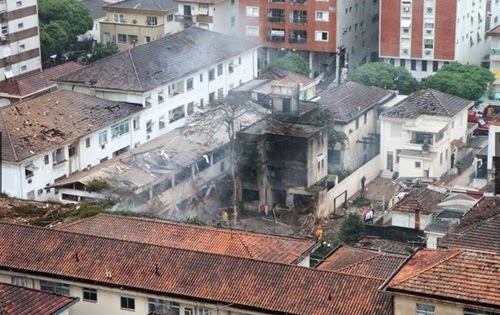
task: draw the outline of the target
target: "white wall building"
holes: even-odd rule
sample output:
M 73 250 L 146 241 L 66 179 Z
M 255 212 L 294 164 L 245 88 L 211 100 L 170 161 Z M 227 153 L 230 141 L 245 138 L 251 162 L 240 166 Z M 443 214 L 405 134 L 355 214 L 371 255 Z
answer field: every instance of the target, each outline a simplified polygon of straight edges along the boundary
M 1 27 L 0 36 L 0 81 L 11 78 L 18 75 L 34 71 L 40 71 L 41 67 L 40 46 L 38 20 L 37 1 L 33 0 L 18 1 L 14 0 L 0 0 L 0 23 Z
M 456 156 L 456 146 L 452 145 L 452 141 L 456 140 L 462 143 L 466 143 L 468 130 L 467 119 L 468 109 L 473 106 L 474 102 L 434 90 L 422 90 L 414 93 L 381 115 L 381 162 L 380 169 L 388 173 L 398 172 L 400 177 L 429 177 L 438 178 L 450 171 L 456 165 L 451 165 L 460 157 Z
M 133 138 L 134 146 L 164 134 L 184 125 L 188 116 L 203 108 L 209 103 L 227 95 L 229 90 L 253 79 L 257 74 L 257 45 L 246 41 L 194 27 L 191 27 L 183 31 L 150 43 L 146 45 L 142 45 L 99 61 L 56 80 L 60 88 L 93 95 L 104 99 L 131 103 L 145 108 L 140 117 L 134 120 L 132 128 L 147 130 L 142 136 Z
M 47 188 L 57 180 L 128 151 L 133 145 L 134 133 L 138 133 L 132 127 L 132 115 L 138 115 L 141 108 L 133 105 L 114 102 L 75 92 L 61 90 L 0 109 L 1 120 L 0 125 L 2 136 L 2 192 L 14 197 L 38 200 L 57 198 L 56 191 Z

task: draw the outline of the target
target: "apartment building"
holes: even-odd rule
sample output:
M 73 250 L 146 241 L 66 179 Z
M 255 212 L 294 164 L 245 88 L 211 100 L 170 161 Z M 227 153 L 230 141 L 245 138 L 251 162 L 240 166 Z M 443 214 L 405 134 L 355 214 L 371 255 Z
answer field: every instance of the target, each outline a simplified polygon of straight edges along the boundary
M 37 71 L 41 70 L 40 44 L 39 35 L 37 4 L 37 0 L 0 0 L 0 23 L 1 27 L 0 40 L 0 81 L 12 78 L 21 74 Z
M 380 58 L 396 66 L 406 67 L 416 78 L 420 80 L 436 72 L 444 65 L 450 62 L 455 61 L 465 64 L 473 64 L 480 65 L 483 59 L 488 53 L 489 47 L 485 37 L 486 33 L 491 26 L 486 23 L 488 17 L 492 13 L 486 9 L 492 7 L 490 2 L 489 7 L 486 0 L 463 1 L 453 0 L 381 0 L 380 7 Z
M 263 45 L 261 59 L 263 64 L 290 51 L 300 52 L 309 62 L 310 67 L 316 71 L 329 71 L 334 73 L 343 68 L 352 69 L 365 62 L 373 61 L 377 58 L 378 14 L 378 0 L 347 0 L 343 1 L 329 0 L 272 0 L 268 1 L 248 0 L 240 0 L 240 25 L 241 33 L 245 38 L 259 42 Z
M 106 16 L 100 20 L 100 39 L 102 43 L 107 44 L 111 42 L 115 42 L 121 51 L 162 38 L 166 35 L 174 33 L 183 29 L 183 25 L 175 21 L 174 16 L 177 12 L 177 4 L 172 0 L 127 0 L 103 6 Z

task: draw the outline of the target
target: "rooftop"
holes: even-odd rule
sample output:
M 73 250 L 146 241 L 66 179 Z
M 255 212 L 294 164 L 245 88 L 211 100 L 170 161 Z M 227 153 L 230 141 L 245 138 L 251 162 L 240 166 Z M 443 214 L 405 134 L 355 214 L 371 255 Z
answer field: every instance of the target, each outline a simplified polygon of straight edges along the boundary
M 335 271 L 348 274 L 364 276 L 385 280 L 395 272 L 398 267 L 402 264 L 408 255 L 392 254 L 364 249 L 342 246 L 336 250 L 317 267 L 318 269 Z
M 483 197 L 461 220 L 459 225 L 455 227 L 444 237 L 440 241 L 440 247 L 455 248 L 464 248 L 488 251 L 500 252 L 500 197 Z
M 438 91 L 428 89 L 430 90 L 420 90 L 415 92 L 388 110 L 382 113 L 382 116 L 395 118 L 414 119 L 422 115 L 429 115 L 438 116 L 453 117 L 462 110 L 473 105 L 473 101 L 468 100 Z
M 36 155 L 72 142 L 81 137 L 131 115 L 141 109 L 132 105 L 110 101 L 84 94 L 65 90 L 59 90 L 54 92 L 40 96 L 36 98 L 11 105 L 0 109 L 0 129 L 2 133 L 2 159 L 8 161 L 20 161 Z
M 114 3 L 108 4 L 103 8 L 106 10 L 115 8 L 128 9 L 138 10 L 155 11 L 166 11 L 178 8 L 177 7 L 177 3 L 173 0 L 125 0 Z
M 68 62 L 66 63 L 45 69 L 37 73 L 23 76 L 19 76 L 6 82 L 6 84 L 0 87 L 0 93 L 5 93 L 13 96 L 26 97 L 49 88 L 57 86 L 51 80 L 76 70 L 82 67 L 81 65 L 75 62 Z
M 500 305 L 500 279 L 497 274 L 500 269 L 500 254 L 468 250 L 435 250 L 425 249 L 419 251 L 408 261 L 404 265 L 385 287 L 385 291 L 448 301 L 457 302 L 484 308 L 498 309 Z
M 201 70 L 210 67 L 258 47 L 259 45 L 248 41 L 195 27 L 191 27 L 185 30 L 113 55 L 109 57 L 95 62 L 83 68 L 57 79 L 58 82 L 88 84 L 92 80 L 97 80 L 93 87 L 100 89 L 107 89 L 127 91 L 144 92 L 177 80 Z
M 83 4 L 89 9 L 90 17 L 94 20 L 102 18 L 106 16 L 106 12 L 104 11 L 103 6 L 109 4 L 109 3 L 103 0 L 82 0 Z
M 303 138 L 308 138 L 327 127 L 321 126 L 304 124 L 284 122 L 277 119 L 267 118 L 269 119 L 263 119 L 258 121 L 252 125 L 239 132 L 243 134 L 259 135 L 270 134 L 274 135 L 283 136 Z
M 177 249 L 154 245 L 100 237 L 23 225 L 0 223 L 0 268 L 13 270 L 75 281 L 86 282 L 104 286 L 136 290 L 158 294 L 208 302 L 230 304 L 234 307 L 279 314 L 300 314 L 304 315 L 343 314 L 355 315 L 368 314 L 392 314 L 391 298 L 377 290 L 383 281 L 366 277 L 244 258 Z
M 500 25 L 496 26 L 496 27 L 492 29 L 487 32 L 487 35 L 492 36 L 500 36 Z
M 433 189 L 425 188 L 414 188 L 408 193 L 392 207 L 392 211 L 409 212 L 414 212 L 417 210 L 424 214 L 428 214 L 442 201 L 446 198 L 447 194 Z
M 220 228 L 205 227 L 181 224 L 168 221 L 99 214 L 93 217 L 81 220 L 58 228 L 66 231 L 131 241 L 137 241 L 144 243 L 168 247 L 198 251 L 202 252 L 250 258 L 272 262 L 292 263 L 303 254 L 314 246 L 314 242 L 309 240 L 261 234 Z
M 33 289 L 4 283 L 0 283 L 0 308 L 2 315 L 54 315 L 59 314 L 80 300 L 77 298 L 49 293 Z
M 289 71 L 282 69 L 277 68 L 269 71 L 259 76 L 259 79 L 266 79 L 295 84 L 301 84 L 304 86 L 308 86 L 315 83 L 317 81 L 306 76 Z
M 370 109 L 389 100 L 394 95 L 392 91 L 377 87 L 363 85 L 352 81 L 350 81 L 339 86 L 328 89 L 322 92 L 316 102 L 328 108 L 333 113 L 334 121 L 346 123 L 351 121 L 365 112 Z

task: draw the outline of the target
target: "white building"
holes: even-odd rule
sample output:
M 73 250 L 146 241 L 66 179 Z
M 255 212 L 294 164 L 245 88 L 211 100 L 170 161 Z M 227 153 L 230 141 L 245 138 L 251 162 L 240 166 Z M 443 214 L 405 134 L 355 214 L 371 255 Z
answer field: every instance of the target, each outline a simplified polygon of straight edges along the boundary
M 239 10 L 238 1 L 234 0 L 177 0 L 178 6 L 178 12 L 175 17 L 177 21 L 183 23 L 185 27 L 194 26 L 217 32 L 234 36 L 238 36 Z
M 139 114 L 142 107 L 105 100 L 75 92 L 61 90 L 0 109 L 0 129 L 2 133 L 2 192 L 14 197 L 37 200 L 46 200 L 55 197 L 56 190 L 46 189 L 57 180 L 130 150 L 133 145 L 136 132 L 132 127 L 132 117 Z
M 490 85 L 488 93 L 489 93 L 489 99 L 496 100 L 500 100 L 500 26 L 498 26 L 487 33 L 490 39 L 491 46 L 489 58 L 490 60 L 490 70 L 494 73 L 495 77 L 495 81 Z
M 469 108 L 473 106 L 474 102 L 434 90 L 421 90 L 412 94 L 385 112 L 381 116 L 381 163 L 380 167 L 387 175 L 397 171 L 400 177 L 429 177 L 438 178 L 450 171 L 461 158 L 458 153 L 458 146 L 467 142 L 468 129 L 467 116 Z
M 103 9 L 103 6 L 108 4 L 108 2 L 101 0 L 82 0 L 82 3 L 88 8 L 90 16 L 93 21 L 93 25 L 92 29 L 87 32 L 84 36 L 84 38 L 90 38 L 94 40 L 98 43 L 101 41 L 100 32 L 100 21 L 106 17 L 106 13 Z
M 229 90 L 253 79 L 257 74 L 257 49 L 258 45 L 232 37 L 194 27 L 185 30 L 153 42 L 130 49 L 94 63 L 56 80 L 60 88 L 97 96 L 104 99 L 129 103 L 145 108 L 140 117 L 133 122 L 133 130 L 146 130 L 143 136 L 134 138 L 134 146 L 164 134 L 185 124 L 186 118 L 215 100 L 226 96 Z
M 0 81 L 11 78 L 18 75 L 35 71 L 40 71 L 41 67 L 40 46 L 37 4 L 37 0 L 26 0 L 22 1 L 12 0 L 0 0 L 0 23 L 1 27 L 0 38 Z

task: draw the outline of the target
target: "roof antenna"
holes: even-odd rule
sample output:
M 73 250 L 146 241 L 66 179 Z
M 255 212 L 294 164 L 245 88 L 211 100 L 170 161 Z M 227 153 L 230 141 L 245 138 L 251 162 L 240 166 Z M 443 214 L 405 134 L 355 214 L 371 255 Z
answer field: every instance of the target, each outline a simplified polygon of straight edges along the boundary
M 158 264 L 155 264 L 155 273 L 158 277 L 160 275 L 159 270 Z

